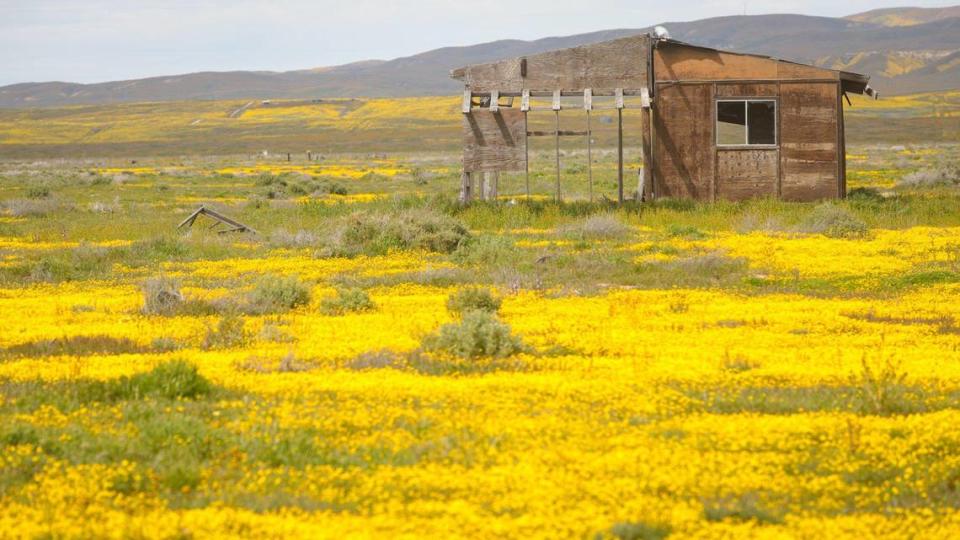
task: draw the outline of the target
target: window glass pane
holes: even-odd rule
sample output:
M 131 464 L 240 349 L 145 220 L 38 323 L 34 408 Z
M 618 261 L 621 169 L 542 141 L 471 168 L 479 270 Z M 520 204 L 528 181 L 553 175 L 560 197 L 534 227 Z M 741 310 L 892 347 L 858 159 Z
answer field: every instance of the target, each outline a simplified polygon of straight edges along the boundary
M 754 145 L 772 145 L 776 144 L 776 134 L 775 130 L 776 120 L 775 101 L 751 101 L 748 103 L 749 135 L 749 144 Z
M 746 143 L 746 103 L 742 101 L 722 101 L 717 103 L 717 145 L 742 145 Z

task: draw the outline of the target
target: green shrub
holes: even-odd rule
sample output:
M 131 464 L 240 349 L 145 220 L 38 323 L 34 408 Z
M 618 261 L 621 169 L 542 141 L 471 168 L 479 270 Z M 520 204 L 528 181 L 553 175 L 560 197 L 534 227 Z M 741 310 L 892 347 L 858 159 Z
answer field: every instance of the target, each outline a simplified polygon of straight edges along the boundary
M 833 238 L 841 238 L 852 239 L 865 238 L 869 233 L 869 229 L 865 222 L 847 209 L 828 202 L 819 205 L 808 215 L 801 226 L 801 230 L 808 233 L 819 234 Z
M 470 237 L 459 246 L 454 254 L 455 261 L 461 264 L 472 265 L 494 265 L 513 264 L 522 252 L 517 249 L 512 238 L 494 234 L 486 234 Z
M 669 237 L 680 238 L 685 238 L 693 240 L 698 240 L 705 239 L 707 235 L 695 227 L 687 225 L 670 224 L 667 228 L 667 234 Z
M 244 308 L 246 312 L 256 314 L 275 313 L 289 310 L 309 303 L 311 295 L 309 286 L 301 281 L 297 276 L 280 276 L 269 274 L 258 279 L 253 288 L 248 294 Z
M 31 186 L 27 191 L 27 197 L 31 199 L 41 199 L 46 198 L 50 196 L 51 192 L 49 188 L 45 186 Z
M 374 303 L 370 298 L 367 292 L 359 288 L 338 288 L 335 296 L 326 298 L 321 301 L 320 309 L 323 314 L 332 316 L 343 315 L 347 313 L 371 311 L 376 307 Z
M 163 363 L 148 372 L 137 374 L 130 377 L 122 377 L 115 381 L 108 383 L 106 394 L 113 399 L 138 399 L 149 396 L 170 399 L 193 399 L 210 394 L 213 389 L 213 385 L 199 373 L 195 365 L 181 360 L 176 360 Z
M 848 192 L 846 197 L 849 202 L 856 203 L 866 204 L 875 203 L 882 203 L 887 199 L 876 188 L 864 187 L 859 187 L 853 189 Z
M 65 355 L 79 356 L 129 354 L 149 352 L 149 349 L 127 338 L 120 338 L 104 335 L 81 335 L 34 341 L 13 345 L 2 350 L 2 355 L 9 357 L 40 357 Z
M 276 175 L 269 173 L 264 172 L 259 175 L 255 180 L 255 184 L 259 186 L 286 186 L 287 184 L 285 178 L 281 175 Z
M 708 500 L 703 502 L 704 516 L 707 521 L 715 522 L 728 520 L 735 521 L 754 521 L 758 523 L 775 524 L 782 523 L 783 519 L 781 515 L 762 506 L 757 495 L 749 493 L 736 497 L 730 497 Z
M 910 413 L 915 406 L 912 402 L 911 389 L 907 382 L 908 374 L 901 369 L 899 364 L 889 359 L 878 369 L 871 367 L 865 358 L 861 358 L 862 372 L 857 376 L 851 376 L 851 386 L 855 388 L 858 407 L 861 413 L 879 415 L 902 414 Z
M 482 311 L 495 314 L 499 311 L 502 302 L 500 298 L 494 296 L 488 289 L 477 287 L 467 287 L 458 290 L 449 296 L 446 304 L 447 310 L 454 314 L 462 315 L 471 311 Z
M 162 336 L 154 339 L 151 343 L 151 347 L 153 351 L 162 353 L 174 351 L 180 349 L 181 347 L 180 343 L 172 337 Z
M 451 253 L 467 239 L 469 235 L 465 226 L 456 219 L 434 210 L 423 208 L 411 208 L 384 214 L 368 212 L 358 212 L 346 218 L 337 231 L 333 247 L 336 253 L 349 256 L 361 254 L 374 255 L 382 255 L 394 250 L 420 249 L 440 253 Z
M 512 334 L 509 326 L 501 321 L 494 315 L 481 311 L 472 311 L 465 314 L 459 322 L 447 324 L 441 327 L 437 334 L 426 337 L 423 344 L 425 350 L 445 353 L 462 358 L 473 359 L 484 357 L 504 358 L 523 351 L 525 348 L 520 338 Z
M 610 532 L 613 537 L 619 540 L 661 540 L 667 538 L 671 532 L 671 528 L 665 525 L 652 524 L 641 522 L 620 522 L 611 527 Z
M 203 348 L 208 349 L 239 347 L 246 342 L 245 322 L 243 318 L 235 314 L 228 314 L 220 319 L 216 327 L 208 327 L 206 335 L 203 341 Z
M 35 282 L 54 282 L 73 281 L 98 278 L 107 275 L 112 269 L 112 263 L 109 250 L 102 247 L 83 244 L 67 252 L 52 252 L 45 255 L 29 268 L 29 280 Z

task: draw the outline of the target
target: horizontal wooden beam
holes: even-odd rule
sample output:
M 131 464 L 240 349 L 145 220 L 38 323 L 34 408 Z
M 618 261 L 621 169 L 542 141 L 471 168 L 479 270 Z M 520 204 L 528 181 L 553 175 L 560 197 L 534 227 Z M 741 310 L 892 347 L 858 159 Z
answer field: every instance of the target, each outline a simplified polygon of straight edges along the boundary
M 763 84 L 782 83 L 786 84 L 791 83 L 836 83 L 839 79 L 819 78 L 799 78 L 795 79 L 720 79 L 660 80 L 655 81 L 655 85 L 685 85 L 716 84 L 720 85 L 731 84 Z
M 591 134 L 587 131 L 558 130 L 560 131 L 528 131 L 527 134 L 528 137 L 554 136 L 586 136 Z
M 531 97 L 553 97 L 555 90 L 525 90 L 521 91 L 498 91 L 499 97 L 522 97 L 525 92 Z M 610 90 L 597 90 L 593 89 L 591 92 L 593 97 L 615 97 L 617 94 L 616 89 Z M 577 97 L 582 98 L 584 94 L 584 90 L 560 90 L 561 97 Z M 643 87 L 636 89 L 623 89 L 621 93 L 625 96 L 641 96 L 643 92 Z M 490 97 L 491 92 L 472 92 L 472 97 Z
M 616 89 L 612 91 L 596 91 L 589 89 L 578 91 L 557 90 L 549 91 L 525 90 L 520 92 L 510 91 L 501 92 L 496 90 L 485 92 L 473 92 L 467 89 L 464 93 L 462 112 L 468 114 L 475 108 L 487 108 L 492 112 L 497 112 L 502 107 L 510 107 L 514 98 L 521 98 L 520 110 L 524 112 L 533 111 L 559 111 L 565 108 L 560 98 L 567 97 L 574 97 L 582 99 L 582 110 L 618 110 L 627 108 L 636 108 L 636 105 L 629 107 L 624 98 L 628 96 L 639 96 L 641 100 L 640 108 L 650 108 L 651 104 L 650 93 L 647 88 L 635 89 Z M 611 106 L 601 105 L 596 107 L 593 103 L 593 97 L 613 97 L 616 102 Z M 551 98 L 550 106 L 532 106 L 530 102 L 531 97 L 547 97 Z M 502 97 L 508 100 L 506 104 L 501 105 L 498 100 Z M 481 105 L 476 99 L 486 102 Z

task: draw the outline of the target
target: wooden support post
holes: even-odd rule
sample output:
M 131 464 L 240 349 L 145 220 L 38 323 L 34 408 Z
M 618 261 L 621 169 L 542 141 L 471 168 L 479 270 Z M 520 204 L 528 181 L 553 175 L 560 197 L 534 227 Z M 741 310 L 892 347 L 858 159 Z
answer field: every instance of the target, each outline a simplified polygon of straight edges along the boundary
M 463 170 L 461 177 L 461 181 L 460 202 L 464 204 L 470 203 L 472 198 L 472 186 L 471 173 Z
M 652 193 L 652 167 L 653 163 L 652 156 L 652 110 L 648 91 L 644 88 L 641 95 L 642 99 L 641 118 L 641 148 L 643 164 L 642 175 L 638 197 L 638 201 L 644 200 L 647 193 Z
M 463 114 L 468 114 L 471 112 L 472 104 L 472 92 L 468 87 L 464 92 L 461 110 Z
M 560 118 L 559 111 L 555 111 L 555 157 L 556 175 L 555 198 L 558 203 L 561 199 L 561 181 L 560 158 L 560 137 L 559 133 L 560 127 Z
M 587 148 L 589 199 L 591 203 L 593 203 L 593 191 L 592 160 L 592 132 L 591 121 L 592 99 L 592 89 L 584 89 L 584 108 L 586 112 L 587 132 L 586 136 Z
M 618 115 L 618 141 L 617 145 L 618 159 L 618 172 L 617 176 L 618 184 L 618 202 L 622 204 L 624 201 L 624 185 L 623 174 L 624 170 L 623 147 L 623 120 L 622 115 L 624 103 L 622 89 L 616 89 L 616 104 Z
M 618 203 L 624 203 L 624 186 L 623 175 L 624 169 L 623 146 L 623 130 L 622 109 L 618 109 L 618 172 L 617 178 L 618 180 Z
M 524 139 L 524 152 L 525 174 L 525 191 L 528 202 L 530 198 L 530 182 L 529 151 L 529 137 L 525 136 Z M 528 114 L 530 107 L 530 89 L 524 89 L 521 94 L 521 100 L 520 109 L 524 114 L 524 131 L 529 131 Z M 523 59 L 523 65 L 525 66 L 527 60 Z
M 487 182 L 488 195 L 487 199 L 495 202 L 498 198 L 498 194 L 499 180 L 500 174 L 498 170 L 493 172 L 487 173 L 489 176 Z
M 312 155 L 311 151 L 307 151 L 307 162 L 312 161 Z
M 476 191 L 480 200 L 486 200 L 486 173 L 480 172 L 476 174 Z
M 561 90 L 555 90 L 553 94 L 553 102 L 552 107 L 555 113 L 555 155 L 556 175 L 555 198 L 557 202 L 561 202 L 561 181 L 560 158 L 560 121 L 561 99 Z
M 491 93 L 490 99 L 489 110 L 494 113 L 499 111 L 499 91 L 493 90 Z
M 287 156 L 287 161 L 290 162 L 291 162 L 291 155 L 288 151 Z
M 524 154 L 525 176 L 525 185 L 526 199 L 530 201 L 530 186 L 529 143 L 529 137 L 525 136 L 524 139 Z M 527 117 L 528 113 L 524 111 L 524 129 L 527 130 L 529 126 Z

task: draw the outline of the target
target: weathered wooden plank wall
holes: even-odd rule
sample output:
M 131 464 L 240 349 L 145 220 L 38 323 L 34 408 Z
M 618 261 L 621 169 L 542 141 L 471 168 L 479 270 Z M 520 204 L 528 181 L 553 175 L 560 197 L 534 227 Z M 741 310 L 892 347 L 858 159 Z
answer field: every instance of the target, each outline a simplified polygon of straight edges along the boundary
M 526 167 L 526 121 L 524 113 L 517 109 L 500 109 L 497 113 L 486 110 L 476 110 L 463 116 L 464 151 L 463 162 L 464 172 L 524 171 Z
M 713 112 L 712 85 L 677 85 L 667 84 L 657 86 L 654 128 L 655 132 L 654 163 L 655 188 L 657 197 L 691 198 L 701 200 L 712 200 L 711 188 L 714 176 Z
M 717 199 L 738 201 L 758 197 L 777 197 L 778 164 L 779 154 L 777 150 L 719 149 L 717 153 Z
M 838 154 L 838 83 L 799 83 L 781 82 L 780 87 L 780 128 L 782 177 L 781 182 L 781 195 L 784 200 L 805 201 L 838 197 L 839 167 Z
M 658 93 L 655 114 L 654 174 L 658 197 L 688 197 L 700 200 L 725 199 L 738 200 L 752 196 L 780 196 L 785 199 L 806 201 L 842 196 L 842 163 L 840 138 L 837 72 L 768 58 L 750 56 L 667 43 L 654 50 L 654 62 Z M 778 101 L 778 149 L 717 149 L 715 139 L 715 100 L 726 98 L 772 98 Z
M 610 91 L 617 88 L 638 89 L 648 86 L 647 58 L 652 44 L 646 34 L 594 44 L 554 51 L 491 63 L 468 66 L 462 70 L 462 79 L 473 92 L 489 92 L 494 90 L 516 92 L 524 89 L 542 91 L 562 90 L 567 91 L 582 91 L 588 89 Z

